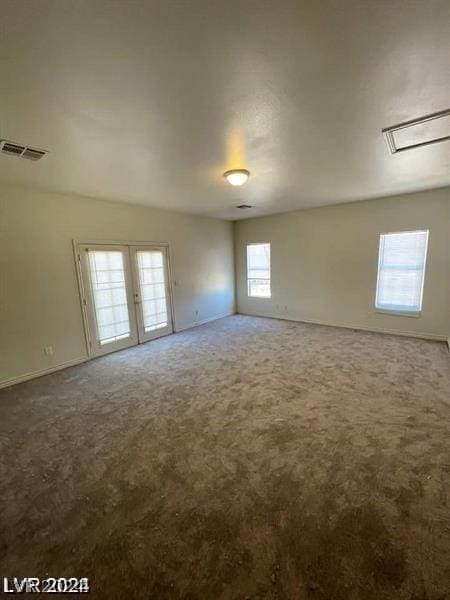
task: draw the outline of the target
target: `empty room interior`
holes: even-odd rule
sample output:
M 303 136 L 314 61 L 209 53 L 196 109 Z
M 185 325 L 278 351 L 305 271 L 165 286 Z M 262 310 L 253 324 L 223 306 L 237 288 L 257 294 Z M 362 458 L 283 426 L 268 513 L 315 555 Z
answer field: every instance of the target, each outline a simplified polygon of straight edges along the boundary
M 0 0 L 0 595 L 44 593 L 119 600 L 450 600 L 450 5 L 448 0 L 230 0 Z

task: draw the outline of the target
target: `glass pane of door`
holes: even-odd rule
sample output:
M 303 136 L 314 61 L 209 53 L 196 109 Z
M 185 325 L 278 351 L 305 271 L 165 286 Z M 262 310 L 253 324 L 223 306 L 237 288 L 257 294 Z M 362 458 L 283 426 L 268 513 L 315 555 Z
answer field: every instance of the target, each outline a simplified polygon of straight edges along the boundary
M 88 253 L 94 305 L 95 309 L 98 339 L 100 346 L 129 337 L 131 332 L 127 298 L 123 255 L 122 251 L 104 251 L 92 250 Z
M 140 337 L 144 340 L 164 335 L 172 331 L 170 304 L 168 296 L 168 287 L 165 249 L 135 249 L 136 265 L 139 288 L 139 293 L 134 296 L 138 298 L 138 304 L 140 305 L 141 327 Z

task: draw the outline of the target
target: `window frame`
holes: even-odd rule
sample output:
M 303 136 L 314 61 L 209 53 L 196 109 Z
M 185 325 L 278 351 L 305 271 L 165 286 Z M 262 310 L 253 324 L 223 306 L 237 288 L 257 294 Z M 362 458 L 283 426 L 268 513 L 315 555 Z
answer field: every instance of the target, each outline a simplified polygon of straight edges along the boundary
M 387 315 L 419 318 L 422 314 L 425 281 L 428 253 L 428 249 L 430 229 L 415 229 L 413 230 L 391 231 L 379 233 L 378 244 L 377 273 L 375 293 L 374 304 L 374 312 Z M 415 233 L 426 233 L 426 238 L 421 289 L 420 294 L 420 307 L 419 311 L 403 310 L 387 309 L 377 306 L 377 302 L 380 276 L 380 269 L 381 255 L 380 251 L 383 236 L 406 234 L 413 234 Z
M 247 298 L 255 298 L 265 300 L 270 300 L 272 297 L 272 257 L 271 242 L 265 241 L 259 242 L 252 242 L 246 243 L 246 251 L 245 255 L 246 261 L 246 272 L 247 294 Z M 250 279 L 256 279 L 254 278 L 248 278 L 248 248 L 251 246 L 258 246 L 260 245 L 268 245 L 269 247 L 270 258 L 269 267 L 269 278 L 264 280 L 269 282 L 270 295 L 266 296 L 250 294 L 250 290 L 249 283 Z M 263 280 L 265 278 L 259 278 Z

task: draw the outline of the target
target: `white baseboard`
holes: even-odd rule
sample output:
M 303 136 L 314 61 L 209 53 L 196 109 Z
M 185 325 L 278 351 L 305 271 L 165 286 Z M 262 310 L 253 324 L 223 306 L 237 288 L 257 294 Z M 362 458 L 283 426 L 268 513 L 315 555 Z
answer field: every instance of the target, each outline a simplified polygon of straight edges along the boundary
M 176 327 L 175 332 L 179 332 L 198 326 L 217 320 L 223 318 L 236 314 L 233 310 L 232 312 L 228 312 L 217 315 L 204 319 L 200 321 L 195 321 L 181 327 Z
M 420 338 L 446 342 L 450 351 L 450 337 L 418 332 L 391 330 L 380 328 L 370 328 L 353 325 L 327 322 L 315 320 L 298 319 L 278 317 L 249 313 L 226 312 L 197 322 L 193 322 L 177 329 L 174 331 L 179 332 L 223 318 L 235 314 L 241 314 L 247 316 L 251 316 L 306 323 L 366 331 L 386 334 Z M 86 356 L 62 363 L 49 368 L 36 371 L 13 378 L 0 381 L 0 389 L 4 388 L 52 373 L 91 360 Z
M 69 361 L 64 362 L 49 368 L 36 371 L 29 373 L 13 378 L 5 380 L 0 381 L 0 389 L 7 387 L 49 374 L 66 368 L 80 364 L 89 360 L 88 356 L 82 357 Z
M 80 364 L 89 360 L 91 360 L 89 357 L 85 356 L 53 366 L 53 367 L 32 372 L 13 378 L 0 381 L 0 389 L 4 388 L 52 373 L 66 368 Z M 235 312 L 226 312 L 200 321 L 191 323 L 183 327 L 175 329 L 175 332 L 181 331 L 207 323 L 227 316 L 231 316 Z
M 300 322 L 319 325 L 366 331 L 385 334 L 419 338 L 424 339 L 428 339 L 438 341 L 443 341 L 449 343 L 447 336 L 443 335 L 431 334 L 423 332 L 419 332 L 400 330 L 394 330 L 382 328 L 373 328 L 356 325 L 346 324 L 334 322 L 329 322 L 318 320 L 302 319 L 298 319 L 274 316 L 263 315 L 254 313 L 245 313 L 237 312 L 240 314 L 250 316 L 269 318 L 296 322 Z

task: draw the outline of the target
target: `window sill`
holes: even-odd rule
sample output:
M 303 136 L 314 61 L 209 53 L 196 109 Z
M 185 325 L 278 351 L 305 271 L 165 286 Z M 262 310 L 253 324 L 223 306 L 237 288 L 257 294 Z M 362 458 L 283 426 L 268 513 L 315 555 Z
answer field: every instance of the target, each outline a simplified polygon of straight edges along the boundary
M 271 296 L 267 296 L 251 295 L 246 296 L 249 298 L 254 298 L 270 300 L 271 298 Z
M 421 312 L 422 311 L 418 312 L 396 311 L 394 310 L 375 308 L 374 312 L 387 315 L 395 316 L 410 317 L 417 318 L 421 316 Z

